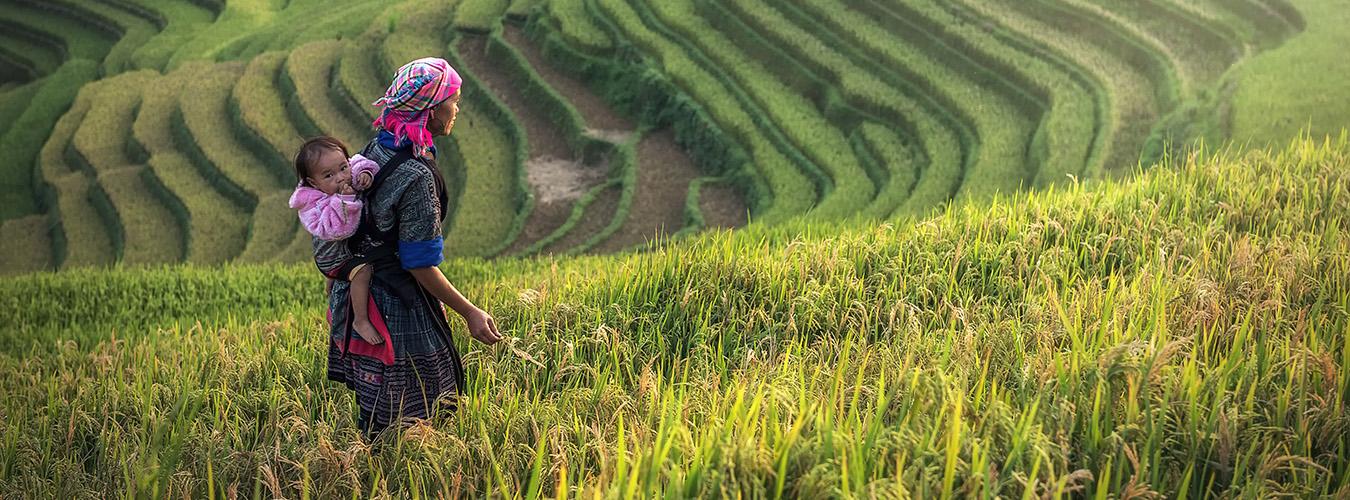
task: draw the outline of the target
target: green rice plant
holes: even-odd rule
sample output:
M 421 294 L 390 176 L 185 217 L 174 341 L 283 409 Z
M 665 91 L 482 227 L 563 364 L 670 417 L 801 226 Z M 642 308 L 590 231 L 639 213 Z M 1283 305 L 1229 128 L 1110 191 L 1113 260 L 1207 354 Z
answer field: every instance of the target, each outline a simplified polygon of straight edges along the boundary
M 253 207 L 247 242 L 237 259 L 246 262 L 260 262 L 280 253 L 295 239 L 299 226 L 298 218 L 287 205 L 290 192 L 297 183 L 293 169 L 283 170 L 260 160 L 239 136 L 240 131 L 227 120 L 221 119 L 231 113 L 229 102 L 231 93 L 246 68 L 242 62 L 213 64 L 197 63 L 184 66 L 181 71 L 199 76 L 189 80 L 179 97 L 181 126 L 172 127 L 174 131 L 188 133 L 175 136 L 176 150 L 190 156 L 194 164 L 212 167 L 222 175 L 207 177 L 217 183 L 218 190 L 223 193 L 245 193 L 247 198 L 237 195 L 231 196 L 237 205 Z
M 623 143 L 615 145 L 609 156 L 609 179 L 593 187 L 575 202 L 567 220 L 551 233 L 520 251 L 520 256 L 538 253 L 575 255 L 585 252 L 612 236 L 627 220 L 633 203 L 637 180 L 637 162 L 635 146 L 642 134 L 636 131 Z M 589 234 L 579 233 L 578 226 L 583 219 L 602 220 L 606 223 Z M 606 210 L 607 204 L 598 202 L 603 198 L 615 196 L 617 191 L 617 198 L 612 215 Z M 585 237 L 578 242 L 577 237 Z
M 901 209 L 899 213 L 918 214 L 946 202 L 953 195 L 960 184 L 964 163 L 969 161 L 966 150 L 972 147 L 973 136 L 962 123 L 943 110 L 943 104 L 933 101 L 933 96 L 916 91 L 910 96 L 873 74 L 874 68 L 861 68 L 839 51 L 844 45 L 824 41 L 818 37 L 827 33 L 820 31 L 808 32 L 792 24 L 764 18 L 773 24 L 763 24 L 765 36 L 801 55 L 802 63 L 839 82 L 839 91 L 852 106 L 861 109 L 870 109 L 884 117 L 887 121 L 918 138 L 929 161 L 912 196 Z
M 190 1 L 178 2 L 167 2 L 148 0 L 99 0 L 102 2 L 144 18 L 157 26 L 158 32 L 134 50 L 131 56 L 132 66 L 140 68 L 166 69 L 173 54 L 181 46 L 189 42 L 197 31 L 205 28 L 215 20 L 215 13 L 208 9 Z
M 595 54 L 603 54 L 613 50 L 613 42 L 604 30 L 596 25 L 585 5 L 586 0 L 552 0 L 547 3 L 549 16 L 556 21 L 560 35 L 569 44 L 577 47 L 583 52 Z
M 31 215 L 4 220 L 0 225 L 0 275 L 11 275 L 38 272 L 52 269 L 53 248 L 51 238 L 51 219 L 46 215 Z
M 460 249 L 467 255 L 497 255 L 509 248 L 520 235 L 534 206 L 534 199 L 526 177 L 525 162 L 529 155 L 523 127 L 505 105 L 488 91 L 481 80 L 471 72 L 461 70 L 462 88 L 461 113 L 482 118 L 458 121 L 449 139 L 455 150 L 450 158 L 460 164 L 450 174 L 461 181 L 454 214 L 447 239 L 456 239 L 455 233 L 462 232 L 468 237 L 461 242 L 447 242 L 447 249 Z M 466 68 L 452 44 L 447 45 L 447 60 L 455 67 Z M 479 224 L 473 221 L 494 221 L 496 225 Z
M 507 18 L 523 19 L 527 17 L 538 8 L 547 3 L 542 0 L 511 0 L 506 12 Z
M 1032 186 L 1042 187 L 1055 182 L 1064 182 L 1100 169 L 1101 149 L 1111 131 L 1102 127 L 1109 105 L 1102 89 L 1098 87 L 1076 67 L 1023 42 L 1020 38 L 1007 33 L 971 28 L 971 23 L 979 20 L 950 2 L 906 1 L 891 4 L 891 21 L 904 17 L 928 26 L 942 42 L 951 44 L 983 68 L 988 79 L 1000 80 L 1003 93 L 1013 96 L 1020 93 L 1022 97 L 1013 99 L 1026 115 L 1041 117 L 1032 141 L 1031 161 L 1035 163 L 1036 176 Z
M 337 91 L 345 96 L 347 113 L 366 128 L 378 115 L 378 109 L 370 104 L 384 94 L 389 82 L 384 81 L 390 77 L 377 68 L 376 60 L 383 44 L 382 38 L 370 33 L 347 40 L 343 46 L 342 53 L 337 63 L 336 86 Z
M 869 217 L 885 219 L 894 214 L 901 204 L 909 198 L 919 178 L 921 164 L 912 147 L 904 141 L 891 129 L 881 124 L 869 122 L 860 126 L 853 134 L 854 148 L 860 151 L 859 157 L 870 157 L 887 170 L 886 183 L 880 187 L 877 195 L 863 212 Z
M 652 5 L 653 10 L 662 21 L 709 56 L 713 63 L 728 69 L 731 78 L 761 105 L 770 119 L 798 149 L 829 176 L 833 186 L 812 210 L 812 216 L 828 219 L 844 217 L 856 213 L 875 196 L 875 187 L 859 163 L 842 132 L 825 119 L 810 101 L 773 78 L 766 78 L 771 73 L 743 52 L 736 49 L 736 44 L 715 31 L 699 17 L 690 3 L 667 2 Z
M 247 35 L 235 39 L 220 49 L 221 56 L 238 59 L 250 59 L 268 51 L 287 50 L 312 42 L 352 37 L 368 31 L 374 24 L 373 20 L 388 8 L 388 3 L 375 0 L 364 0 L 337 4 L 313 0 L 288 1 L 285 6 L 275 12 L 273 19 L 269 24 L 250 30 Z
M 511 340 L 491 348 L 456 339 L 472 366 L 454 413 L 393 430 L 368 444 L 359 436 L 351 393 L 326 381 L 322 285 L 309 265 L 121 269 L 30 275 L 0 281 L 0 318 L 23 333 L 0 338 L 0 409 L 0 493 L 66 497 L 210 495 L 231 491 L 290 497 L 552 496 L 610 497 L 1122 496 L 1165 491 L 1182 496 L 1334 496 L 1347 487 L 1344 425 L 1350 294 L 1347 224 L 1350 140 L 1326 143 L 1298 142 L 1285 151 L 1195 158 L 1144 172 L 1131 180 L 1016 193 L 1004 202 L 961 205 L 927 220 L 886 224 L 801 222 L 704 235 L 646 253 L 561 259 L 451 260 L 442 265 L 466 294 L 489 306 Z
M 649 29 L 631 6 L 608 0 L 601 0 L 596 4 L 630 42 L 652 55 L 666 75 L 683 90 L 689 93 L 719 126 L 723 127 L 737 142 L 745 146 L 766 189 L 765 198 L 772 201 L 758 203 L 763 207 L 756 216 L 767 222 L 781 221 L 806 212 L 815 202 L 815 187 L 807 176 L 793 167 L 778 149 L 763 138 L 755 121 L 736 99 L 704 65 L 697 64 L 677 45 Z
M 61 15 L 36 6 L 48 4 L 24 4 L 8 5 L 0 12 L 0 23 L 18 27 L 20 31 L 35 32 L 34 37 L 57 41 L 64 47 L 65 57 L 70 59 L 79 58 L 102 62 L 117 39 L 106 27 L 81 23 L 71 23 Z
M 728 137 L 703 108 L 677 87 L 665 76 L 641 58 L 631 57 L 620 59 L 590 55 L 580 51 L 565 42 L 557 27 L 558 22 L 545 14 L 531 18 L 524 28 L 525 35 L 533 39 L 542 59 L 547 59 L 551 67 L 581 81 L 615 110 L 637 122 L 637 126 L 657 130 L 669 127 L 674 133 L 675 139 L 699 168 L 711 175 L 724 176 L 753 193 L 752 200 L 760 200 L 758 194 L 764 191 L 762 179 L 751 174 L 745 167 L 746 153 Z M 595 25 L 609 38 L 618 38 L 618 28 L 586 2 L 581 8 L 594 17 Z
M 1257 147 L 1281 144 L 1306 129 L 1315 137 L 1334 136 L 1345 126 L 1347 104 L 1346 89 L 1341 83 L 1347 79 L 1347 68 L 1337 60 L 1338 47 L 1344 47 L 1348 37 L 1338 26 L 1343 26 L 1348 16 L 1331 2 L 1310 1 L 1298 3 L 1299 11 L 1282 16 L 1306 21 L 1306 30 L 1275 49 L 1255 56 L 1237 67 L 1230 76 L 1236 88 L 1231 97 L 1231 140 L 1241 143 L 1249 143 Z M 1285 2 L 1264 2 L 1273 10 Z
M 46 37 L 40 32 L 36 32 L 19 24 L 13 24 L 6 22 L 0 22 L 0 27 L 4 27 L 4 32 L 0 34 L 0 46 L 17 61 L 29 67 L 32 73 L 37 77 L 45 76 L 53 72 L 64 63 L 66 56 L 64 47 L 59 40 Z
M 523 56 L 510 45 L 497 32 L 486 36 L 486 55 L 495 61 L 499 61 L 494 69 L 514 83 L 527 100 L 526 105 L 540 110 L 564 137 L 573 155 L 586 161 L 592 161 L 603 151 L 610 150 L 610 144 L 602 140 L 591 137 L 587 132 L 587 126 L 579 111 L 538 73 Z
M 227 4 L 221 3 L 220 10 L 194 1 L 197 5 L 216 12 L 213 22 L 200 27 L 193 35 L 184 39 L 171 56 L 166 70 L 175 69 L 188 61 L 197 60 L 215 60 L 223 56 L 225 51 L 234 42 L 261 27 L 270 25 L 278 17 L 273 0 L 232 0 Z
M 4 219 L 43 212 L 51 207 L 44 198 L 43 179 L 51 179 L 39 167 L 47 139 L 54 135 L 54 126 L 74 101 L 80 87 L 97 76 L 97 64 L 84 60 L 73 60 L 65 63 L 55 72 L 39 84 L 40 88 L 0 138 L 0 148 L 9 153 L 0 174 L 0 218 Z
M 287 58 L 284 52 L 269 52 L 252 59 L 240 77 L 232 92 L 230 101 L 238 108 L 238 119 L 243 127 L 240 132 L 257 138 L 247 142 L 254 146 L 251 152 L 282 177 L 294 176 L 290 162 L 305 137 L 292 120 L 295 114 L 288 112 L 287 104 L 276 83 L 282 66 Z M 280 175 L 283 171 L 290 174 L 285 176 Z
M 480 107 L 481 100 L 469 99 L 462 104 L 461 114 L 451 135 L 458 158 L 445 160 L 460 171 L 457 176 L 463 179 L 462 189 L 454 211 L 448 218 L 445 254 L 458 256 L 487 256 L 515 236 L 519 210 L 520 188 L 517 172 L 519 161 L 516 156 L 513 142 L 499 123 Z
M 337 106 L 333 82 L 334 66 L 343 51 L 344 42 L 333 40 L 306 44 L 292 51 L 286 58 L 285 71 L 295 88 L 291 103 L 298 102 L 304 114 L 309 118 L 320 133 L 337 137 L 350 146 L 358 147 L 370 138 L 366 127 L 361 127 Z
M 1130 26 L 1138 33 L 1155 38 L 1168 49 L 1168 55 L 1176 59 L 1179 72 L 1187 77 L 1196 92 L 1215 83 L 1230 66 L 1243 56 L 1243 46 L 1234 34 L 1223 25 L 1200 18 L 1172 5 L 1172 0 L 1154 0 L 1125 4 L 1089 0 L 1100 9 L 1101 16 Z
M 113 237 L 117 230 L 115 226 L 103 226 L 89 195 L 92 182 L 88 175 L 66 161 L 66 154 L 73 136 L 90 105 L 88 99 L 75 97 L 70 107 L 55 123 L 47 140 L 42 146 L 37 159 L 40 175 L 35 181 L 45 189 L 40 190 L 43 204 L 54 222 L 51 233 L 54 267 L 60 267 L 69 263 L 74 266 L 111 262 L 116 259 Z M 89 62 L 91 73 L 97 65 Z M 76 242 L 71 249 L 70 241 Z
M 14 124 L 23 114 L 45 82 L 37 81 L 24 84 L 0 92 L 0 137 L 4 137 Z
M 1199 0 L 1195 1 L 1175 3 L 1175 7 L 1191 11 L 1195 16 L 1207 18 L 1223 23 L 1239 35 L 1245 44 L 1261 49 L 1272 48 L 1302 29 L 1280 15 L 1274 9 L 1262 2 L 1254 1 L 1220 2 L 1212 0 Z
M 452 26 L 457 29 L 475 33 L 487 33 L 493 31 L 499 25 L 501 18 L 512 0 L 462 0 L 456 7 Z
M 905 66 L 921 77 L 919 84 L 930 93 L 943 95 L 972 127 L 978 137 L 979 147 L 968 169 L 963 175 L 958 198 L 983 198 L 998 192 L 1008 193 L 1026 186 L 1036 174 L 1026 155 L 1034 125 L 1005 98 L 985 91 L 977 82 L 953 69 L 947 59 L 959 57 L 951 49 L 924 37 L 912 37 L 888 31 L 874 19 L 859 12 L 841 10 L 814 0 L 802 0 L 801 4 L 811 16 L 820 19 L 832 30 L 848 38 L 850 42 L 887 65 Z M 746 2 L 736 2 L 737 7 L 744 7 L 748 15 L 773 18 L 772 9 L 759 8 L 750 9 Z
M 158 27 L 146 19 L 120 9 L 97 2 L 85 2 L 77 3 L 66 0 L 56 0 L 41 3 L 40 8 L 54 16 L 62 18 L 68 23 L 72 22 L 98 29 L 112 44 L 103 60 L 103 73 L 114 74 L 135 69 L 132 59 L 133 52 L 143 45 L 159 31 Z
M 181 209 L 181 202 L 158 187 L 153 173 L 144 165 L 134 163 L 127 153 L 132 122 L 141 103 L 141 93 L 146 84 L 159 76 L 154 72 L 132 72 L 86 85 L 82 92 L 90 101 L 90 105 L 71 141 L 70 156 L 94 173 L 114 212 L 110 215 L 118 219 L 123 237 L 118 249 L 119 262 L 134 265 L 183 261 L 186 248 L 186 230 L 181 224 L 183 217 L 175 216 L 175 204 Z
M 1138 163 L 1140 150 L 1152 124 L 1159 116 L 1153 88 L 1154 84 L 1147 74 L 1131 67 L 1131 60 L 1121 57 L 1078 34 L 1066 30 L 1074 24 L 1066 21 L 1051 23 L 1055 19 L 1044 15 L 1040 20 L 1018 11 L 1024 4 L 973 0 L 960 3 L 981 19 L 997 24 L 1037 45 L 1066 59 L 1068 64 L 1081 69 L 1088 74 L 1092 86 L 1102 88 L 1108 103 L 1098 105 L 1104 112 L 1102 130 L 1109 131 L 1109 136 L 1099 153 L 1101 160 L 1098 168 L 1085 170 L 1086 177 L 1095 177 L 1127 171 Z M 1027 9 L 1027 13 L 1037 12 L 1033 9 Z
M 253 206 L 239 204 L 240 194 L 228 195 L 217 189 L 223 182 L 209 180 L 208 176 L 222 174 L 213 167 L 202 169 L 191 160 L 191 156 L 180 153 L 175 141 L 174 127 L 181 124 L 181 118 L 174 120 L 179 111 L 180 92 L 161 92 L 163 86 L 177 79 L 194 75 L 181 69 L 163 77 L 147 81 L 142 88 L 142 102 L 133 127 L 133 140 L 149 154 L 146 164 L 167 189 L 181 201 L 185 210 L 182 226 L 186 229 L 186 246 L 185 261 L 204 264 L 214 264 L 230 260 L 242 251 L 247 241 Z

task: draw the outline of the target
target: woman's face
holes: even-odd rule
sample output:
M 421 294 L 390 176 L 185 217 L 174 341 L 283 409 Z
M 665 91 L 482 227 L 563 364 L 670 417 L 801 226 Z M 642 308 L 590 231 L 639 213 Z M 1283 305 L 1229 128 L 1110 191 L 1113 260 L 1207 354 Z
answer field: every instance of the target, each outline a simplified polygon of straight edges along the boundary
M 449 135 L 454 125 L 459 109 L 458 104 L 460 100 L 461 94 L 458 92 L 433 109 L 428 121 L 428 130 L 435 136 L 442 136 Z
M 351 182 L 351 174 L 348 160 L 340 151 L 333 149 L 324 149 L 320 154 L 317 160 L 309 168 L 308 182 L 315 188 L 327 194 L 339 193 L 344 194 L 354 194 Z

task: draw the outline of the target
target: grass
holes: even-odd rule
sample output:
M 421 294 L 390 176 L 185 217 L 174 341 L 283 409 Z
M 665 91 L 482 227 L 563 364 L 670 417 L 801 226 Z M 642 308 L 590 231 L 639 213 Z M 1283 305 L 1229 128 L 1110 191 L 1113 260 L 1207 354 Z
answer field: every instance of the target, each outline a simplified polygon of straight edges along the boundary
M 4 338 L 0 493 L 70 497 L 243 495 L 287 497 L 570 496 L 786 496 L 811 498 L 919 494 L 926 496 L 1122 496 L 1162 492 L 1189 496 L 1337 496 L 1350 488 L 1344 396 L 1350 392 L 1350 267 L 1346 212 L 1350 207 L 1350 140 L 1294 143 L 1288 150 L 1199 158 L 1155 169 L 1118 184 L 1089 183 L 955 207 L 929 219 L 883 225 L 798 223 L 706 235 L 650 253 L 557 260 L 454 260 L 443 265 L 463 291 L 490 309 L 515 340 L 490 349 L 464 343 L 471 374 L 457 413 L 386 435 L 373 453 L 359 440 L 350 392 L 324 380 L 320 282 L 309 265 L 92 271 L 27 276 L 0 282 L 0 310 L 25 333 Z M 150 325 L 132 312 L 143 306 L 164 312 Z
M 1284 45 L 1240 63 L 1230 74 L 1237 87 L 1231 98 L 1231 140 L 1240 143 L 1249 143 L 1255 147 L 1282 143 L 1306 128 L 1315 137 L 1335 135 L 1340 128 L 1345 127 L 1350 116 L 1350 95 L 1344 83 L 1350 76 L 1350 70 L 1340 59 L 1340 49 L 1350 42 L 1350 36 L 1339 28 L 1350 21 L 1350 16 L 1334 2 L 1319 0 L 1296 0 L 1291 2 L 1302 14 L 1307 24 L 1306 31 L 1289 39 Z

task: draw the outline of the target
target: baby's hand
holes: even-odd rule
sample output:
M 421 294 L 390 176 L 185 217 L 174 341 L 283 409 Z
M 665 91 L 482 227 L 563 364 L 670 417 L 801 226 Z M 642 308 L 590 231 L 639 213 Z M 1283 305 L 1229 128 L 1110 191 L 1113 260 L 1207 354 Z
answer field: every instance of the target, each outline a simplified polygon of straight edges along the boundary
M 369 172 L 362 172 L 353 178 L 352 183 L 352 187 L 357 190 L 365 190 L 373 183 L 373 175 Z

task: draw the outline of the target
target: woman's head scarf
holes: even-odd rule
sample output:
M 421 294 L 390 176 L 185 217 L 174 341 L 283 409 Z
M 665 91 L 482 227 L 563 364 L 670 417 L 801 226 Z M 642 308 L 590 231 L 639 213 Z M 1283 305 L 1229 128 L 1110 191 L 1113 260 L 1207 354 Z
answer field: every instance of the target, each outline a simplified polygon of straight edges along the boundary
M 386 131 L 394 135 L 396 143 L 402 143 L 406 137 L 413 145 L 415 154 L 427 158 L 433 143 L 433 137 L 427 126 L 431 110 L 458 92 L 462 83 L 461 77 L 444 59 L 429 57 L 412 61 L 399 68 L 385 95 L 371 104 L 384 107 L 382 113 L 373 123 L 374 128 Z

